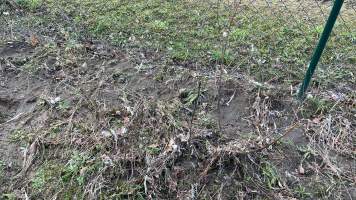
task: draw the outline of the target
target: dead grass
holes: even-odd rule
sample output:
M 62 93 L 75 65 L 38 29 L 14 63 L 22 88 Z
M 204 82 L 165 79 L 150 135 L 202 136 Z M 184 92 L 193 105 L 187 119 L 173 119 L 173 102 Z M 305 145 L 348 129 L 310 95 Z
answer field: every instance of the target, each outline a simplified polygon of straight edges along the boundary
M 299 104 L 292 98 L 298 85 L 257 78 L 244 68 L 238 69 L 234 67 L 246 64 L 243 59 L 231 61 L 227 50 L 215 53 L 216 59 L 205 67 L 199 66 L 202 62 L 188 59 L 178 62 L 172 62 L 172 57 L 154 46 L 113 46 L 103 41 L 97 41 L 88 36 L 90 31 L 79 37 L 77 27 L 72 26 L 68 19 L 82 21 L 71 8 L 76 2 L 64 6 L 63 21 L 56 21 L 50 31 L 47 18 L 55 7 L 48 7 L 48 11 L 32 9 L 31 13 L 23 12 L 16 21 L 4 15 L 0 17 L 13 24 L 13 31 L 4 30 L 3 35 L 14 34 L 15 43 L 2 42 L 0 49 L 0 88 L 9 96 L 4 100 L 0 98 L 0 112 L 7 111 L 8 115 L 0 117 L 0 145 L 11 158 L 0 153 L 0 172 L 12 178 L 0 178 L 2 198 L 37 199 L 229 199 L 235 198 L 251 199 L 353 199 L 354 177 L 354 149 L 355 95 L 349 80 L 341 81 L 338 87 L 314 85 L 306 102 Z M 139 29 L 135 25 L 127 31 L 155 30 L 159 37 L 176 30 L 159 21 Z M 260 67 L 265 67 L 259 56 L 253 52 L 245 56 L 250 66 L 260 62 Z M 97 12 L 107 7 L 85 1 L 81 6 L 87 6 Z M 143 6 L 140 1 L 121 7 L 121 12 Z M 23 26 L 31 19 L 44 19 L 40 24 Z M 236 32 L 239 42 L 252 38 L 240 38 L 246 33 Z M 219 33 L 217 45 L 227 44 Z M 124 6 L 101 1 L 106 6 Z M 167 13 L 172 14 L 170 4 L 166 2 Z M 294 9 L 294 3 L 287 1 L 286 6 Z M 272 40 L 257 38 L 260 44 Z M 114 31 L 106 28 L 101 36 Z M 38 39 L 38 44 L 30 41 L 34 36 Z M 185 38 L 177 38 L 182 42 L 190 42 Z M 349 54 L 337 49 L 346 58 Z M 177 56 L 187 56 L 179 50 Z M 27 37 L 23 32 L 28 32 L 33 37 Z M 268 26 L 276 27 L 272 20 Z M 307 10 L 312 8 L 303 4 Z M 212 16 L 217 13 L 208 11 Z M 348 70 L 352 74 L 352 65 Z

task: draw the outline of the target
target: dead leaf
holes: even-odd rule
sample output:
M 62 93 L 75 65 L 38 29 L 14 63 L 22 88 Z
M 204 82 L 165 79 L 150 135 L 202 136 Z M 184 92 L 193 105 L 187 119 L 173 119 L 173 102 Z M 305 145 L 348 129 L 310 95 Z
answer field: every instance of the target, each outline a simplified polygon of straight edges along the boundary
M 130 120 L 130 118 L 128 117 L 124 117 L 124 124 L 127 125 L 129 124 Z
M 317 124 L 321 122 L 321 118 L 315 118 L 311 121 L 316 124 Z
M 30 43 L 32 47 L 34 47 L 38 46 L 39 42 L 39 40 L 37 36 L 35 35 L 31 35 L 30 38 Z

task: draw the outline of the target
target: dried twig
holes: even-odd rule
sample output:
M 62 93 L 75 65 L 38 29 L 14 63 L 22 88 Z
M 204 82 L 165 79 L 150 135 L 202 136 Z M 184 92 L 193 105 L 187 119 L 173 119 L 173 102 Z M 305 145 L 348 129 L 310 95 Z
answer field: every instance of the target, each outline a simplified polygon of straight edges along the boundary
M 192 114 L 190 124 L 189 131 L 191 135 L 191 133 L 193 124 L 194 116 L 195 118 L 195 113 L 198 107 L 199 99 L 201 91 L 201 81 L 199 81 L 198 84 L 197 98 L 196 98 L 192 112 Z
M 290 126 L 286 129 L 284 134 L 272 141 L 271 143 L 267 144 L 262 147 L 255 150 L 239 152 L 235 152 L 237 156 L 238 155 L 245 155 L 259 152 L 275 144 L 283 138 L 287 136 L 289 134 L 297 127 L 298 127 L 299 123 L 296 123 Z M 200 174 L 201 179 L 202 179 L 206 176 L 213 165 L 218 159 L 222 154 L 224 151 L 223 149 L 216 149 L 214 152 L 214 156 L 207 165 L 204 169 L 205 170 L 201 173 Z
M 294 129 L 300 125 L 298 122 L 290 126 L 286 129 L 284 134 L 282 134 L 282 135 L 271 142 L 267 144 L 262 147 L 255 150 L 244 152 L 241 154 L 249 154 L 259 152 L 277 143 L 278 142 L 283 138 L 290 134 Z
M 236 90 L 234 90 L 234 92 L 232 96 L 231 96 L 229 100 L 226 104 L 228 107 L 229 105 L 234 98 L 235 96 Z
M 220 72 L 217 78 L 217 104 L 218 120 L 218 128 L 220 133 L 222 133 L 221 118 L 221 106 L 220 102 L 221 98 L 221 79 L 222 73 L 221 69 L 219 70 Z

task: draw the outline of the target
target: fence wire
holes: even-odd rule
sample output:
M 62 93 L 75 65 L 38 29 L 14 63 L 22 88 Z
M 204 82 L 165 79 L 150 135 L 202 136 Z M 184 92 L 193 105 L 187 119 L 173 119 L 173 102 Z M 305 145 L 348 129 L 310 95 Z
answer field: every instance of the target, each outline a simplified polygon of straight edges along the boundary
M 214 1 L 218 4 L 224 4 L 225 8 L 220 12 L 223 13 L 227 9 L 234 10 L 227 18 L 234 19 L 233 23 L 225 23 L 221 29 L 229 31 L 230 37 L 228 50 L 232 51 L 234 56 L 238 58 L 239 62 L 232 62 L 233 65 L 246 68 L 250 75 L 255 75 L 261 81 L 272 81 L 280 79 L 286 79 L 291 82 L 297 83 L 305 71 L 313 50 L 322 32 L 333 5 L 333 1 L 323 0 L 307 0 L 303 1 L 285 0 L 236 0 L 234 1 Z M 321 68 L 318 77 L 327 79 L 320 81 L 328 83 L 334 81 L 336 76 L 347 77 L 342 74 L 354 74 L 349 72 L 353 70 L 355 46 L 356 42 L 356 1 L 346 0 L 334 28 L 326 50 L 323 56 L 320 64 Z M 246 45 L 248 53 L 248 62 L 240 62 L 246 58 L 238 55 L 242 53 L 241 45 Z M 288 76 L 279 74 L 289 72 Z M 237 41 L 231 38 L 238 38 L 241 39 Z
M 223 56 L 223 62 L 232 73 L 239 71 L 255 77 L 258 81 L 269 82 L 287 82 L 293 84 L 300 83 L 317 42 L 320 36 L 333 4 L 332 0 L 305 0 L 301 1 L 291 0 L 168 0 L 73 0 L 68 3 L 64 1 L 43 1 L 55 17 L 66 16 L 73 17 L 74 21 L 79 23 L 75 26 L 88 30 L 96 36 L 107 39 L 116 44 L 125 47 L 142 47 L 148 49 L 161 50 L 169 55 L 173 61 L 186 65 L 193 63 L 194 66 L 211 67 Z M 329 83 L 338 80 L 334 77 L 355 80 L 354 68 L 356 47 L 356 0 L 345 0 L 345 2 L 332 33 L 318 68 L 319 80 Z M 3 23 L 10 27 L 5 31 L 10 32 L 14 20 L 5 19 Z M 29 21 L 28 26 L 32 27 L 35 23 Z

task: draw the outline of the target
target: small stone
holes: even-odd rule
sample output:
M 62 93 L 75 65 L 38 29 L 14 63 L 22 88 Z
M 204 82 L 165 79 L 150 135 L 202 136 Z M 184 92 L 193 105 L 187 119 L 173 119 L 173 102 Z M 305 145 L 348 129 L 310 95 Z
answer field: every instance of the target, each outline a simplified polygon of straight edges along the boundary
M 104 130 L 100 133 L 105 137 L 110 137 L 112 135 L 110 131 Z
M 59 97 L 54 97 L 56 98 L 51 98 L 49 102 L 53 105 L 60 101 L 62 99 Z
M 298 170 L 299 174 L 300 174 L 304 175 L 305 173 L 305 169 L 301 166 L 303 165 L 299 165 Z

